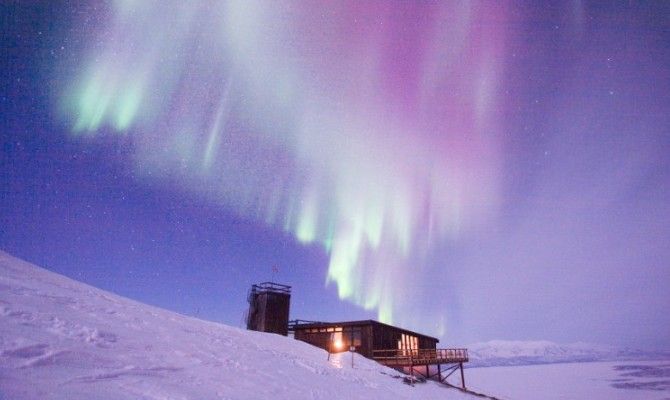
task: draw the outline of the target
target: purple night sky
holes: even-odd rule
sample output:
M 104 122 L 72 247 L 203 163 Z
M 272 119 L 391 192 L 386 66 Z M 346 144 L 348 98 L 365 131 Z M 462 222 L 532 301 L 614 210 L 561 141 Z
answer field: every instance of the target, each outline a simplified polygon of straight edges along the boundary
M 2 41 L 0 197 L 0 249 L 60 273 L 124 296 L 192 315 L 241 327 L 250 284 L 271 279 L 294 286 L 291 318 L 317 320 L 377 319 L 436 336 L 449 346 L 493 339 L 574 341 L 670 349 L 670 2 L 538 2 L 226 1 L 118 0 L 85 2 L 67 1 L 2 5 Z

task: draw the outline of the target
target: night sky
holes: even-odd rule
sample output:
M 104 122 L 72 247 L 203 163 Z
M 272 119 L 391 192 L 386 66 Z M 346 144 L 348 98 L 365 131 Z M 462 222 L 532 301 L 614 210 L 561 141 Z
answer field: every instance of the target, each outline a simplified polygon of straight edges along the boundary
M 242 327 L 249 285 L 271 279 L 294 286 L 291 318 L 318 320 L 378 319 L 441 338 L 445 346 L 495 339 L 578 341 L 651 348 L 670 347 L 670 2 L 435 2 L 151 1 L 103 1 L 3 2 L 0 97 L 0 249 L 54 271 L 140 301 L 211 320 Z

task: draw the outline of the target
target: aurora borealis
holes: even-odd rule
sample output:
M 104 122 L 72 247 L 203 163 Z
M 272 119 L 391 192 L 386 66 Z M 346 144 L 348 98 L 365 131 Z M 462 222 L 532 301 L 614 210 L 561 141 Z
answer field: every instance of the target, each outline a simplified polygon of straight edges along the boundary
M 90 2 L 65 1 L 3 7 L 6 24 L 2 110 L 4 133 L 0 247 L 15 255 L 101 287 L 157 305 L 236 325 L 248 284 L 268 279 L 271 266 L 279 265 L 278 281 L 295 286 L 294 318 L 330 320 L 376 318 L 460 344 L 496 338 L 667 345 L 670 301 L 667 238 L 670 233 L 670 37 L 669 4 L 606 4 L 578 0 L 553 4 L 523 2 L 255 1 L 102 0 Z
M 340 297 L 376 311 L 382 321 L 391 322 L 403 307 L 393 300 L 398 295 L 415 296 L 413 276 L 422 274 L 428 255 L 437 246 L 456 237 L 496 208 L 500 147 L 496 133 L 500 126 L 496 109 L 502 102 L 501 89 L 505 35 L 497 26 L 505 19 L 505 9 L 495 5 L 393 5 L 389 3 L 312 3 L 306 7 L 290 2 L 279 4 L 242 1 L 216 2 L 143 2 L 117 1 L 95 36 L 96 40 L 73 84 L 66 103 L 75 135 L 97 135 L 110 130 L 137 137 L 136 160 L 141 169 L 182 175 L 186 185 L 200 188 L 237 213 L 292 232 L 302 244 L 320 243 L 330 258 L 326 282 L 336 282 Z M 423 23 L 409 26 L 404 19 L 409 14 Z

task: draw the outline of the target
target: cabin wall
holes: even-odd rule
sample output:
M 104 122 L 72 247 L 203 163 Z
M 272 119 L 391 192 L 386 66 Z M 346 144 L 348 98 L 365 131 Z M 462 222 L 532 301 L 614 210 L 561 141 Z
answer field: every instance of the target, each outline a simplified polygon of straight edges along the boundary
M 310 344 L 317 347 L 321 348 L 327 351 L 329 350 L 330 333 L 311 333 L 304 330 L 296 330 L 294 333 L 294 338 Z
M 420 336 L 419 337 L 419 348 L 422 349 L 436 349 L 437 347 L 437 340 L 431 338 Z
M 372 325 L 365 325 L 361 327 L 362 339 L 361 348 L 356 350 L 357 352 L 368 358 L 372 358 L 372 352 L 374 348 L 373 327 Z
M 349 351 L 351 346 L 355 347 L 356 352 L 370 358 L 372 354 L 372 340 L 371 336 L 372 328 L 370 325 L 340 326 L 334 324 L 332 325 L 309 328 L 296 328 L 294 334 L 294 338 L 324 349 L 331 352 Z M 339 348 L 335 346 L 335 342 L 340 342 L 341 346 Z
M 372 326 L 373 332 L 373 346 L 374 350 L 382 350 L 399 349 L 399 346 L 406 349 L 416 348 L 421 349 L 436 349 L 438 340 L 421 335 L 409 333 L 408 331 L 380 324 L 375 324 Z
M 296 328 L 294 335 L 295 339 L 303 341 L 332 352 L 347 351 L 353 345 L 358 353 L 369 358 L 373 358 L 373 350 L 386 350 L 405 349 L 436 349 L 437 339 L 430 338 L 422 335 L 414 334 L 404 330 L 381 324 L 371 323 L 370 324 L 342 326 L 332 324 L 306 328 Z M 335 348 L 333 344 L 336 340 L 342 343 L 341 348 Z

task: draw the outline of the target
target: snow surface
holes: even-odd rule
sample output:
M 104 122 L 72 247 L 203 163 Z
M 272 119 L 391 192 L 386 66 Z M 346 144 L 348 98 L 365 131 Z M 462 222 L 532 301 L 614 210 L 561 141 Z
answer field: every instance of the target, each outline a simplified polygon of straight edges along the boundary
M 0 400 L 29 399 L 262 399 L 408 399 L 412 398 L 473 399 L 471 395 L 431 382 L 411 386 L 403 384 L 398 372 L 356 355 L 355 366 L 351 367 L 351 354 L 345 353 L 328 361 L 326 352 L 308 344 L 278 335 L 247 331 L 178 314 L 127 299 L 66 278 L 0 252 Z
M 626 349 L 585 343 L 559 344 L 549 341 L 516 341 L 494 340 L 489 342 L 477 343 L 468 346 L 471 366 L 502 366 L 556 363 L 600 361 L 645 360 L 670 360 L 670 353 L 659 351 L 654 352 L 636 349 Z
M 499 399 L 532 400 L 538 399 L 549 400 L 582 399 L 632 400 L 670 400 L 670 360 L 667 361 L 641 361 L 566 363 L 542 365 L 472 368 L 466 370 L 466 385 L 473 390 L 488 393 L 495 393 Z

